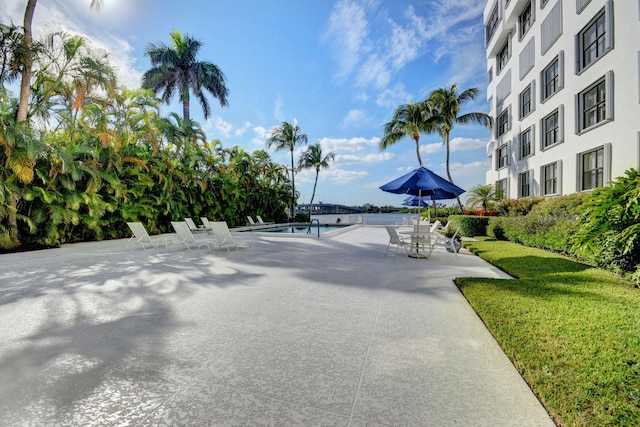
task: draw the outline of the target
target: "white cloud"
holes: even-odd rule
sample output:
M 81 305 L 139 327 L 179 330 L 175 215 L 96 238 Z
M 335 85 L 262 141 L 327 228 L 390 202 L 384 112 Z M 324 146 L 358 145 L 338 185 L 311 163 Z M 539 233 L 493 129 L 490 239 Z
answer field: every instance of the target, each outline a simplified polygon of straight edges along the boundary
M 330 16 L 328 29 L 325 35 L 325 39 L 330 39 L 333 46 L 333 52 L 339 66 L 337 77 L 342 80 L 351 74 L 358 64 L 362 55 L 369 49 L 367 40 L 368 32 L 368 22 L 366 18 L 365 9 L 356 3 L 348 0 L 340 0 L 335 6 Z
M 225 137 L 229 137 L 233 128 L 233 125 L 225 120 L 218 116 L 212 119 L 207 120 L 207 123 L 210 123 L 212 127 Z
M 247 130 L 251 127 L 251 123 L 249 121 L 245 121 L 242 126 L 236 129 L 234 133 L 235 136 L 241 136 L 245 134 Z
M 340 126 L 343 129 L 356 129 L 370 126 L 374 122 L 374 118 L 367 114 L 366 110 L 358 109 L 351 109 L 347 114 L 342 120 Z
M 337 181 L 341 183 L 347 183 L 367 176 L 370 174 L 366 171 L 353 171 L 338 169 L 331 169 L 321 172 L 321 175 L 325 175 L 329 179 L 333 181 Z
M 282 107 L 284 102 L 281 95 L 280 97 L 280 95 L 276 97 L 273 114 L 273 117 L 280 121 L 284 121 L 284 116 L 282 111 Z
M 389 160 L 395 157 L 394 153 L 385 152 L 381 153 L 373 153 L 367 154 L 363 156 L 359 156 L 351 154 L 341 155 L 336 155 L 335 160 L 335 164 L 355 164 L 370 163 L 384 161 Z
M 337 154 L 344 151 L 353 152 L 359 151 L 364 149 L 373 148 L 377 149 L 380 139 L 379 137 L 375 137 L 367 139 L 363 137 L 345 138 L 340 138 L 340 139 L 324 137 L 317 141 L 320 143 L 324 150 L 333 152 Z
M 370 86 L 381 90 L 387 87 L 396 73 L 401 70 L 409 63 L 428 53 L 436 62 L 445 56 L 452 59 L 459 58 L 467 59 L 460 54 L 459 46 L 466 46 L 477 39 L 478 32 L 482 30 L 481 18 L 486 0 L 429 0 L 418 6 L 419 12 L 412 4 L 406 8 L 402 22 L 397 22 L 390 18 L 383 18 L 387 12 L 380 1 L 364 3 L 354 0 L 341 0 L 335 6 L 330 16 L 325 40 L 329 40 L 339 68 L 336 75 L 340 82 L 353 77 L 356 84 L 362 87 Z M 477 60 L 478 54 L 475 50 L 471 67 L 466 61 L 462 67 L 452 68 L 457 76 L 463 77 L 459 81 L 465 81 L 485 68 L 482 46 L 480 48 L 482 61 Z M 387 23 L 377 25 L 375 33 L 369 29 L 369 21 Z M 465 74 L 459 70 L 468 70 Z
M 392 86 L 394 87 L 384 89 L 383 91 L 379 92 L 376 98 L 376 104 L 380 106 L 391 108 L 395 108 L 399 105 L 408 103 L 411 99 L 411 96 L 407 93 L 403 84 L 399 83 Z
M 467 138 L 457 137 L 450 140 L 450 151 L 461 151 L 472 150 L 485 147 L 488 141 L 483 139 L 473 138 Z

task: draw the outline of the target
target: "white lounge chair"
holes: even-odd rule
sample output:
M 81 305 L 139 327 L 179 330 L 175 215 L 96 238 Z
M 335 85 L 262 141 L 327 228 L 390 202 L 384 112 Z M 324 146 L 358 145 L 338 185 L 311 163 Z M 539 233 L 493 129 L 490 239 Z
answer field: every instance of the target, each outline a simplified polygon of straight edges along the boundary
M 220 248 L 226 248 L 230 252 L 233 248 L 236 251 L 241 248 L 245 248 L 249 246 L 236 241 L 235 241 L 225 221 L 216 221 L 211 223 L 213 232 L 217 240 L 217 246 Z
M 410 246 L 410 242 L 405 241 L 402 236 L 399 236 L 396 230 L 393 226 L 385 226 L 390 238 L 385 253 L 385 257 L 388 252 L 391 245 L 396 245 L 395 255 L 396 255 L 400 247 L 404 247 L 405 251 L 408 255 L 408 250 Z
M 133 236 L 127 241 L 127 245 L 130 246 L 138 244 L 145 250 L 149 247 L 157 248 L 159 241 L 151 239 L 147 231 L 144 226 L 141 222 L 127 222 L 127 224 L 133 234 Z
M 251 216 L 247 216 L 248 223 L 246 224 L 252 226 L 258 225 Z
M 445 248 L 449 252 L 453 252 L 456 257 L 456 261 L 458 261 L 457 254 L 458 256 L 458 250 L 455 244 L 456 237 L 457 237 L 461 229 L 457 229 L 451 238 L 446 237 L 442 235 L 433 243 L 433 247 L 440 246 Z
M 204 225 L 200 226 L 197 226 L 191 218 L 184 218 L 185 222 L 192 233 L 204 233 L 208 232 Z
M 263 220 L 260 215 L 257 215 L 256 217 L 259 225 L 266 225 L 273 224 L 273 222 L 267 222 L 263 221 Z
M 176 233 L 176 238 L 175 243 L 179 245 L 184 245 L 189 251 L 193 247 L 197 246 L 199 248 L 206 246 L 210 248 L 216 243 L 213 239 L 200 239 L 196 240 L 193 234 L 188 226 L 186 222 L 178 222 L 172 221 L 171 223 Z
M 203 224 L 205 229 L 208 231 L 206 232 L 213 232 L 212 226 L 210 221 L 206 217 L 202 217 L 200 218 Z

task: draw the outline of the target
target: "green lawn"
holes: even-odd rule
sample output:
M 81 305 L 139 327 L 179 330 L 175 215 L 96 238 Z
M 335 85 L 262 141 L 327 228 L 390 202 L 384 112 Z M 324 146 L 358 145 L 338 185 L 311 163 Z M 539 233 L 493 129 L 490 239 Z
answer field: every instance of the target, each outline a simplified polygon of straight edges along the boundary
M 574 261 L 556 254 L 507 242 L 486 240 L 466 243 L 467 248 L 518 279 L 512 280 L 466 278 L 456 279 L 456 283 L 559 426 L 640 426 L 640 290 L 613 274 Z

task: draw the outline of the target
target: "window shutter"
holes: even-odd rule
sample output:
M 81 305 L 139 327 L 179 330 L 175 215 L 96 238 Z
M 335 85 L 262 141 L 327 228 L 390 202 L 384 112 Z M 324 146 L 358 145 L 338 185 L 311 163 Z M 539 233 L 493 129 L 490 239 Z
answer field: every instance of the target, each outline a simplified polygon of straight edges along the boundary
M 557 163 L 557 193 L 558 195 L 562 195 L 562 180 L 563 182 L 562 175 L 562 160 L 558 160 Z
M 511 130 L 512 128 L 512 106 L 511 103 L 508 107 L 507 112 L 508 119 L 507 124 L 507 130 Z
M 605 104 L 605 120 L 613 120 L 614 110 L 613 112 L 614 104 L 614 99 L 613 101 L 614 93 L 614 78 L 613 71 L 609 70 L 605 75 L 605 97 L 606 95 Z
M 562 143 L 564 140 L 564 106 L 562 103 L 558 108 L 558 143 Z
M 603 147 L 603 185 L 608 185 L 611 180 L 612 171 L 611 173 L 612 165 L 612 143 L 605 143 Z
M 582 11 L 591 0 L 576 0 L 576 13 L 579 14 L 582 12 Z
M 521 159 L 520 135 L 520 133 L 519 132 L 517 135 L 514 135 L 512 140 L 513 142 L 513 153 L 514 159 Z
M 512 141 L 509 141 L 507 144 L 507 156 L 506 165 L 509 166 L 512 164 L 511 158 L 512 156 Z
M 529 41 L 525 46 L 520 53 L 519 58 L 519 79 L 522 80 L 535 65 L 535 37 L 531 37 Z
M 557 1 L 541 25 L 541 54 L 544 55 L 561 35 L 563 30 L 562 25 L 562 1 Z
M 531 112 L 535 111 L 535 103 L 536 85 L 536 81 L 534 78 L 531 83 L 531 91 L 530 89 L 531 97 Z
M 575 115 L 575 134 L 579 134 L 582 130 L 583 114 L 582 95 L 583 94 L 579 93 L 574 95 Z
M 605 4 L 605 18 L 606 22 L 605 50 L 606 51 L 613 48 L 614 44 L 614 28 L 612 0 L 608 0 Z
M 532 156 L 535 152 L 535 124 L 533 124 L 531 125 L 530 144 L 531 154 Z
M 558 55 L 558 91 L 563 88 L 564 88 L 564 50 L 561 50 Z

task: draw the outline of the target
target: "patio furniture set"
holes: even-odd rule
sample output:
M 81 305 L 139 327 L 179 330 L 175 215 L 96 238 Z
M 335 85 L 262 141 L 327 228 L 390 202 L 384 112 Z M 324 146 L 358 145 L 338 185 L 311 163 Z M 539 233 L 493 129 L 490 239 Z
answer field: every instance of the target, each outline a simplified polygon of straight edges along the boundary
M 396 256 L 400 248 L 404 248 L 406 252 L 407 256 L 414 258 L 429 258 L 436 247 L 442 247 L 455 255 L 457 261 L 457 254 L 460 248 L 456 243 L 459 233 L 459 229 L 455 231 L 452 237 L 446 237 L 438 231 L 449 229 L 450 221 L 443 227 L 440 221 L 436 221 L 432 224 L 425 223 L 419 224 L 415 224 L 411 230 L 403 230 L 399 231 L 396 227 L 390 225 L 386 226 L 387 231 L 389 235 L 389 241 L 385 255 L 386 256 L 391 246 L 395 245 Z M 410 237 L 408 242 L 402 235 Z

